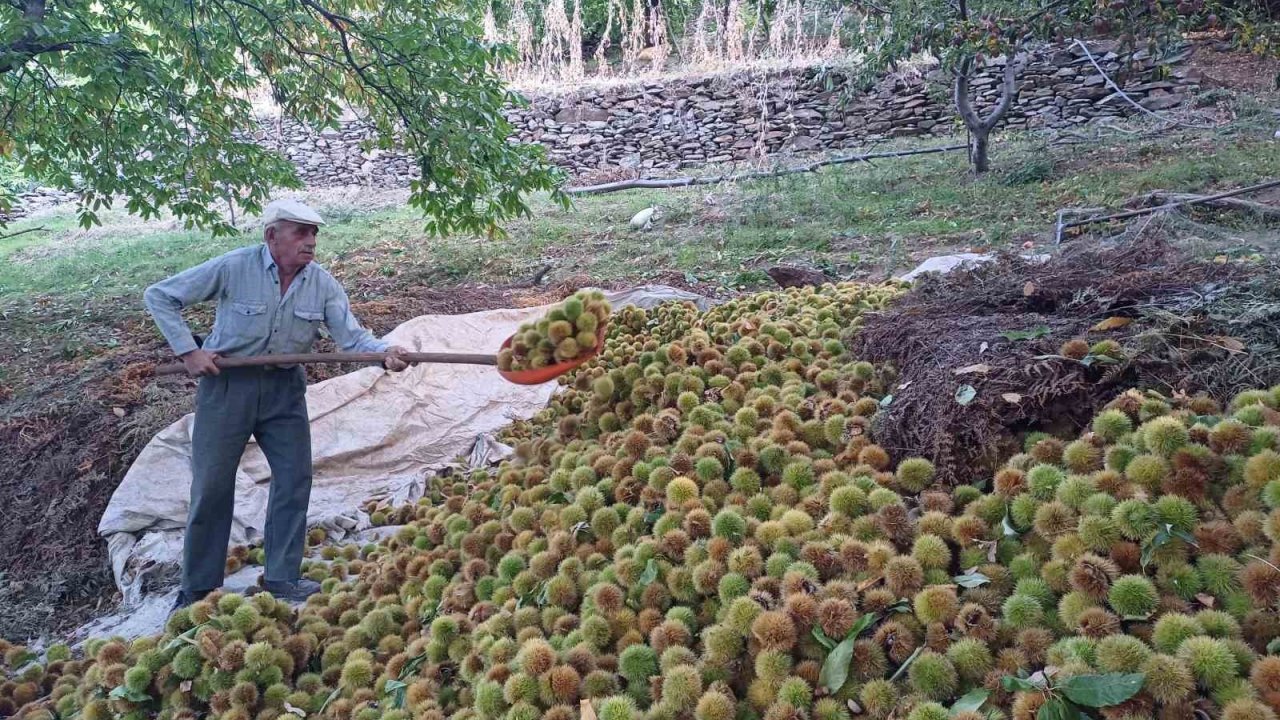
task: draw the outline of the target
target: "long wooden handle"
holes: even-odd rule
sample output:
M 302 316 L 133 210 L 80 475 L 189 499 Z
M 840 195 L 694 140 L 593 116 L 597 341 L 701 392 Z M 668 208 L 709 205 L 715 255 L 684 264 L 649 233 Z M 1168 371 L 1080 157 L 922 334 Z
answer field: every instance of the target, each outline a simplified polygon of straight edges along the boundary
M 219 368 L 255 367 L 259 366 L 325 363 L 353 363 L 382 364 L 390 353 L 320 353 L 235 357 L 220 357 L 215 360 L 215 365 Z M 436 353 L 408 353 L 403 356 L 410 363 L 440 363 L 496 366 L 496 356 L 487 354 Z M 182 374 L 186 372 L 185 367 L 181 362 L 157 366 L 156 375 Z

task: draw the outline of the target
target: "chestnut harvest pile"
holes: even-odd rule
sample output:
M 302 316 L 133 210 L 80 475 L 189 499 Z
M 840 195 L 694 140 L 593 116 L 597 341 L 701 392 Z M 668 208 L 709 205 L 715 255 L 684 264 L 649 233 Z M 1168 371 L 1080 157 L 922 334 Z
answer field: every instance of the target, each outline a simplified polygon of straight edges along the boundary
M 93 639 L 82 654 L 58 645 L 39 656 L 20 646 L 5 646 L 0 714 L 37 720 L 279 720 L 291 716 L 332 720 L 573 720 L 588 710 L 602 720 L 1276 720 L 1280 695 L 1280 387 L 1215 399 L 1132 390 L 1118 395 L 1076 438 L 1032 434 L 999 471 L 957 487 L 940 486 L 930 461 L 915 456 L 897 462 L 873 440 L 877 414 L 891 412 L 895 373 L 848 356 L 842 338 L 901 292 L 901 287 L 843 284 L 747 296 L 701 314 L 685 303 L 616 312 L 602 353 L 569 375 L 545 411 L 505 432 L 517 456 L 494 471 L 438 480 L 421 503 L 383 511 L 383 521 L 404 525 L 374 546 L 325 546 L 304 568 L 325 590 L 296 610 L 262 593 L 249 598 L 219 593 L 176 614 L 160 637 Z

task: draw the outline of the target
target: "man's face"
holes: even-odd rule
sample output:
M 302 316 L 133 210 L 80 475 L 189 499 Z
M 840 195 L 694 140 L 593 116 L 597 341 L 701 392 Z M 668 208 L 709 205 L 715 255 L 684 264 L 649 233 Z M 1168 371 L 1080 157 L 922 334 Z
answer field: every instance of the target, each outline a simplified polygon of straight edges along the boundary
M 317 241 L 318 227 L 313 225 L 298 223 L 290 221 L 279 221 L 267 229 L 265 239 L 277 264 L 286 268 L 300 269 L 313 260 Z

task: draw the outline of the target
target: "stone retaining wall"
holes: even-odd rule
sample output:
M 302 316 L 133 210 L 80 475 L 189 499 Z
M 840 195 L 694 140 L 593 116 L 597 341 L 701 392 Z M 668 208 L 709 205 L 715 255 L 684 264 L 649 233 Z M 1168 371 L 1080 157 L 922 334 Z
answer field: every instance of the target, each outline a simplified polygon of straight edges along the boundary
M 586 87 L 569 94 L 530 97 L 530 107 L 507 110 L 519 141 L 544 144 L 554 162 L 576 175 L 623 167 L 648 173 L 775 153 L 851 148 L 892 137 L 946 135 L 963 131 L 953 115 L 948 87 L 935 71 L 887 78 L 870 92 L 847 99 L 841 91 L 843 77 L 822 77 L 816 69 L 703 76 L 621 86 Z M 1033 52 L 1017 80 L 1018 95 L 1003 124 L 1011 128 L 1062 127 L 1082 124 L 1097 118 L 1125 116 L 1139 111 L 1112 90 L 1078 47 L 1048 48 Z M 355 121 L 317 135 L 290 121 L 265 121 L 256 141 L 281 150 L 296 163 L 305 182 L 313 186 L 351 185 L 404 186 L 416 174 L 410 160 L 402 155 L 359 149 L 367 130 Z M 1194 73 L 1174 65 L 1166 80 L 1154 80 L 1152 62 L 1139 56 L 1124 90 L 1145 108 L 1159 111 L 1179 104 L 1199 85 Z M 987 65 L 973 82 L 977 108 L 987 110 L 998 97 L 1003 58 Z M 1094 44 L 1091 50 L 1109 76 L 1122 76 L 1122 61 L 1104 44 Z

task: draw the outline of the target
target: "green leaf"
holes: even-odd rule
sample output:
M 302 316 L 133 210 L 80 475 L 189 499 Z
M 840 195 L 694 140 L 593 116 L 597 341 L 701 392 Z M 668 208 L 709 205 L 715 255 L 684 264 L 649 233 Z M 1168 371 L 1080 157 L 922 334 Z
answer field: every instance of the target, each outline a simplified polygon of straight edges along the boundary
M 975 398 L 977 394 L 977 390 L 971 385 L 966 384 L 958 387 L 955 394 L 955 399 L 957 403 L 963 406 L 970 404 Z
M 552 504 L 561 505 L 569 504 L 571 500 L 564 492 L 558 491 L 553 493 L 547 498 L 547 502 Z
M 949 714 L 953 716 L 963 712 L 976 712 L 986 701 L 989 697 L 990 691 L 984 688 L 978 688 L 971 691 L 957 700 L 950 709 Z
M 891 394 L 886 395 L 880 400 L 879 405 L 880 408 L 886 408 L 893 402 L 894 396 Z
M 317 714 L 323 715 L 330 703 L 338 697 L 341 691 L 341 687 L 334 689 L 327 697 Z
M 415 675 L 428 658 L 428 654 L 424 652 L 407 660 L 398 677 L 399 680 L 404 680 Z
M 1088 707 L 1106 707 L 1119 704 L 1134 696 L 1143 686 L 1146 677 L 1141 673 L 1109 673 L 1094 675 L 1078 675 L 1065 679 L 1058 687 L 1072 702 Z
M 835 647 L 837 643 L 827 635 L 819 626 L 815 625 L 811 632 L 812 636 L 828 651 L 830 651 Z
M 820 671 L 819 684 L 830 692 L 834 693 L 844 685 L 848 677 L 856 636 L 851 634 L 838 644 L 827 656 Z
M 1078 720 L 1082 715 L 1075 706 L 1060 697 L 1050 697 L 1040 708 L 1037 714 L 1037 720 Z
M 880 617 L 878 613 L 866 613 L 859 619 L 851 629 L 847 637 L 858 637 L 875 623 Z
M 391 698 L 391 704 L 396 709 L 400 709 L 404 706 L 407 684 L 398 680 L 388 680 L 384 687 L 384 693 Z
M 1039 325 L 1027 330 L 1007 331 L 1000 333 L 1001 336 L 1010 341 L 1030 340 L 1041 338 L 1050 334 L 1051 330 L 1047 325 Z
M 207 622 L 195 626 L 174 637 L 163 649 L 166 652 L 174 651 L 184 644 L 198 645 L 193 637 L 203 628 L 210 624 Z
M 980 572 L 975 572 L 953 577 L 954 582 L 964 588 L 975 588 L 990 582 L 990 578 Z
M 658 578 L 658 566 L 655 558 L 650 558 L 647 562 L 644 570 L 639 579 L 639 585 L 643 588 L 653 583 Z
M 1009 692 L 1020 691 L 1032 691 L 1040 689 L 1040 688 L 1028 680 L 1014 676 L 1006 676 L 1001 679 L 1001 685 L 1003 689 Z
M 126 685 L 123 684 L 113 689 L 108 696 L 115 699 L 124 699 L 136 703 L 143 703 L 148 702 L 152 699 L 147 693 L 133 690 Z
M 1266 647 L 1266 652 L 1273 655 L 1276 654 L 1280 654 L 1280 638 L 1276 638 L 1271 640 Z
M 1007 508 L 1001 524 L 1004 536 L 1010 538 L 1019 538 L 1021 534 L 1013 525 L 1012 523 L 1009 509 Z

